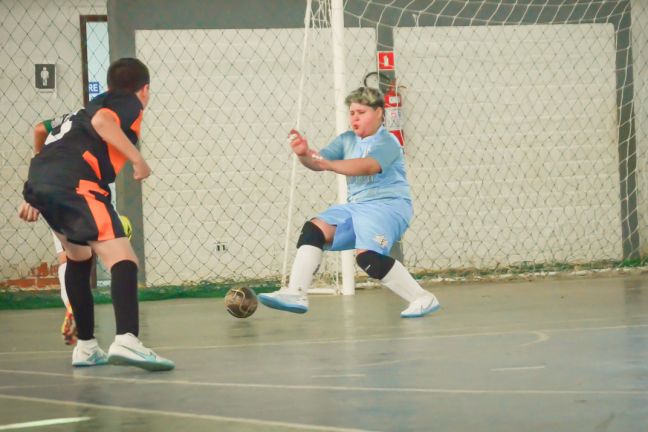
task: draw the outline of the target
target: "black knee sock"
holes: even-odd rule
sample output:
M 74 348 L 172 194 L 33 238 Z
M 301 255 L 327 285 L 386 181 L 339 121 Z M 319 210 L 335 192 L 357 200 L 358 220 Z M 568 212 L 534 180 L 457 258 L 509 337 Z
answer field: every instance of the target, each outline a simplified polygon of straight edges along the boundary
M 90 278 L 93 261 L 92 257 L 85 261 L 74 261 L 68 258 L 65 273 L 65 278 L 66 292 L 72 308 L 77 328 L 78 338 L 82 340 L 89 340 L 94 338 L 94 304 L 90 286 Z
M 137 290 L 137 266 L 133 261 L 127 260 L 123 260 L 113 265 L 111 269 L 111 293 L 115 316 L 116 324 L 116 334 L 132 333 L 133 335 L 138 336 L 139 330 L 139 316 Z

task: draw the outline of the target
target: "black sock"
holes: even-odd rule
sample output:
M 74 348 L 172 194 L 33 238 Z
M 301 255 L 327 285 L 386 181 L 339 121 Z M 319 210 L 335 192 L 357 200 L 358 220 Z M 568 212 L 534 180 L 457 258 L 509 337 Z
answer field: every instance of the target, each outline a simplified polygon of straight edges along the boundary
M 65 280 L 66 290 L 76 323 L 78 338 L 82 340 L 89 340 L 94 338 L 94 304 L 90 286 L 90 278 L 93 262 L 92 258 L 85 261 L 74 261 L 68 258 L 65 273 Z
M 116 324 L 116 334 L 132 333 L 133 335 L 138 336 L 139 330 L 139 316 L 137 290 L 137 274 L 138 270 L 137 266 L 133 261 L 127 260 L 123 260 L 113 265 L 111 269 L 111 292 Z

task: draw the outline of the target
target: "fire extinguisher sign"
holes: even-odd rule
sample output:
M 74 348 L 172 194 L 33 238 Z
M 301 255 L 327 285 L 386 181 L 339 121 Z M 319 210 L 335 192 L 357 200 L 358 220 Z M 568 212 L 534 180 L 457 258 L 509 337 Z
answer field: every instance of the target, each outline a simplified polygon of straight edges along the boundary
M 394 51 L 377 51 L 378 67 L 379 70 L 394 70 L 395 68 Z

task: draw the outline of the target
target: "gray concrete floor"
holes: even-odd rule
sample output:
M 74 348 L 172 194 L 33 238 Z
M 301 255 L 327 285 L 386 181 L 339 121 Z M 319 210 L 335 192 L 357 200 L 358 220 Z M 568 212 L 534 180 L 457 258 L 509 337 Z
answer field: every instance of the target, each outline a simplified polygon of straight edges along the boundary
M 648 276 L 485 284 L 431 286 L 444 306 L 438 313 L 423 319 L 405 320 L 398 318 L 404 304 L 390 292 L 380 289 L 360 291 L 355 297 L 312 296 L 310 312 L 302 317 L 261 308 L 245 321 L 228 316 L 220 299 L 184 300 L 142 303 L 142 340 L 177 363 L 177 369 L 169 373 L 150 373 L 134 368 L 108 366 L 74 370 L 70 365 L 71 349 L 63 345 L 58 332 L 63 310 L 0 311 L 0 431 L 5 425 L 49 419 L 87 417 L 85 421 L 29 429 L 53 431 L 189 431 L 371 430 L 376 431 L 633 431 L 648 431 Z M 114 321 L 111 306 L 98 306 L 97 311 L 97 337 L 105 348 L 111 343 Z

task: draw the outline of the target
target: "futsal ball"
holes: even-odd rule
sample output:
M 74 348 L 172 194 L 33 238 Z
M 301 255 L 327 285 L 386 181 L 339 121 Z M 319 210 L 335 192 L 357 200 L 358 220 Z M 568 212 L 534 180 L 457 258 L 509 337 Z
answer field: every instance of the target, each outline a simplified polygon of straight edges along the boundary
M 132 236 L 133 229 L 129 219 L 125 216 L 121 215 L 119 217 L 121 221 L 125 235 L 130 240 Z
M 252 289 L 245 287 L 231 288 L 227 293 L 224 300 L 225 306 L 228 312 L 233 316 L 239 318 L 246 318 L 252 315 L 257 310 L 258 301 L 255 293 Z

